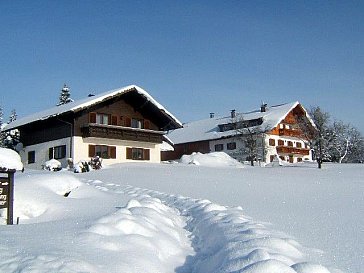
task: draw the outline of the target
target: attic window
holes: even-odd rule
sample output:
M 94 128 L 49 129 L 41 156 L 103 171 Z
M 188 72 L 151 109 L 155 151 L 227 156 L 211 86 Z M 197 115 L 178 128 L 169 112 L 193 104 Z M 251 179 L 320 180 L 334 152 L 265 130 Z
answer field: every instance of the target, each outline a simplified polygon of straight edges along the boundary
M 110 124 L 110 115 L 106 114 L 98 113 L 96 115 L 96 123 L 99 124 L 103 124 L 107 125 Z
M 131 127 L 133 128 L 137 128 L 141 129 L 143 128 L 143 124 L 142 120 L 138 119 L 132 118 L 131 123 Z

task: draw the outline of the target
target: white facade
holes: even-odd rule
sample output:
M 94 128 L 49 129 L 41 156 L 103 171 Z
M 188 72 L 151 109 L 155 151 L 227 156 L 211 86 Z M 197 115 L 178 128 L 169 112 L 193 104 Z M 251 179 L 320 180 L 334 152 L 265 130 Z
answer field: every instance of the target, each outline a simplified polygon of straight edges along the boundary
M 211 140 L 209 142 L 210 147 L 210 151 L 215 152 L 217 147 L 215 146 L 218 145 L 222 145 L 222 151 L 239 161 L 242 162 L 247 160 L 247 154 L 243 152 L 245 148 L 244 144 L 240 137 L 231 137 L 229 138 L 225 138 L 221 139 Z M 265 157 L 265 152 L 263 148 L 264 147 L 263 142 L 264 142 L 262 137 L 258 137 L 257 142 L 258 156 L 258 160 L 264 161 Z M 234 145 L 235 142 L 235 149 L 231 149 Z
M 290 154 L 278 154 L 277 152 L 278 140 L 282 140 L 285 147 L 289 147 L 287 142 L 291 141 L 293 144 L 292 148 L 297 148 L 298 146 L 305 147 L 305 144 L 303 140 L 300 140 L 294 137 L 285 136 L 271 135 L 266 134 L 263 139 L 263 136 L 257 138 L 258 161 L 269 163 L 271 160 L 271 156 L 279 156 L 283 160 L 289 162 L 290 158 Z M 244 144 L 239 137 L 229 137 L 231 138 L 226 138 L 211 140 L 209 141 L 210 151 L 213 152 L 218 151 L 222 151 L 228 154 L 239 161 L 246 161 L 248 155 L 243 152 L 244 148 Z M 293 163 L 299 162 L 299 160 L 306 161 L 312 160 L 312 155 L 310 150 L 308 155 L 304 155 L 294 154 L 293 159 Z M 271 146 L 268 139 L 274 139 L 275 145 Z M 222 148 L 222 150 L 216 150 L 216 148 Z M 235 142 L 235 149 L 231 149 L 234 145 Z
M 296 148 L 306 147 L 306 143 L 302 140 L 298 139 L 294 137 L 284 136 L 270 135 L 266 135 L 265 139 L 266 153 L 266 161 L 268 164 L 271 160 L 270 161 L 271 156 L 278 156 L 282 159 L 281 160 L 289 162 L 290 158 L 290 154 L 289 153 L 283 154 L 285 153 L 281 153 L 278 155 L 276 147 L 280 145 L 278 145 L 278 140 L 282 140 L 284 144 L 283 146 L 285 147 L 289 147 L 288 142 L 292 142 L 293 146 L 291 147 Z M 310 148 L 308 155 L 304 155 L 296 154 L 293 155 L 293 162 L 291 163 L 296 163 L 300 161 L 298 160 L 305 161 L 311 161 L 312 159 L 312 153 Z M 275 143 L 275 145 L 274 146 L 270 145 L 269 140 L 269 139 L 273 139 Z
M 24 147 L 20 153 L 21 158 L 25 168 L 42 169 L 46 161 L 49 161 L 49 149 L 57 147 L 65 146 L 65 152 L 64 157 L 56 159 L 61 162 L 63 168 L 67 167 L 67 159 L 72 158 L 75 163 L 83 160 L 90 161 L 89 152 L 89 145 L 103 145 L 116 147 L 116 159 L 108 158 L 102 159 L 102 165 L 109 165 L 117 163 L 130 162 L 135 162 L 135 160 L 126 159 L 126 147 L 148 149 L 150 153 L 150 160 L 138 160 L 138 162 L 143 162 L 160 163 L 160 144 L 145 142 L 128 141 L 112 139 L 72 137 L 73 138 L 66 138 L 28 146 Z M 34 156 L 34 163 L 32 159 Z
M 45 162 L 49 160 L 49 149 L 55 147 L 66 146 L 66 152 L 65 157 L 61 159 L 56 160 L 60 161 L 63 167 L 67 167 L 67 158 L 71 157 L 70 152 L 70 144 L 71 138 L 64 138 L 62 139 L 56 140 L 24 147 L 19 153 L 23 162 L 24 168 L 41 169 Z M 32 153 L 34 153 L 34 161 L 32 164 L 31 161 Z
M 108 165 L 117 163 L 132 162 L 136 160 L 126 159 L 126 147 L 135 148 L 150 149 L 150 158 L 147 162 L 156 163 L 160 163 L 160 144 L 151 143 L 147 142 L 141 142 L 121 140 L 114 139 L 98 138 L 91 137 L 87 138 L 78 137 L 74 137 L 74 154 L 73 158 L 75 163 L 81 160 L 89 160 L 89 155 L 88 153 L 89 149 L 89 145 L 99 145 L 116 146 L 116 159 L 103 159 L 103 165 Z M 147 161 L 140 161 L 145 162 Z

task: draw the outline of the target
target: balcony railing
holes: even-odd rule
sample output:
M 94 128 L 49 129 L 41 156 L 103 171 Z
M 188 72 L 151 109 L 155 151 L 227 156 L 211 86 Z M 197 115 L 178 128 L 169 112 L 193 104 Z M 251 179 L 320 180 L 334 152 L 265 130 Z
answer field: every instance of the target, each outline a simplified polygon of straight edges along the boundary
M 94 137 L 115 139 L 126 140 L 147 142 L 158 143 L 162 143 L 162 137 L 164 134 L 164 132 L 151 130 L 127 127 L 111 125 L 106 125 L 91 123 L 81 126 L 82 137 L 86 138 L 89 137 Z
M 286 146 L 277 146 L 276 149 L 278 154 L 294 154 L 305 155 L 309 155 L 309 149 L 305 148 L 288 147 Z
M 302 137 L 300 138 L 304 137 L 301 131 L 296 129 L 295 130 L 291 129 L 281 129 L 283 128 L 279 129 L 279 136 L 285 136 L 298 137 Z

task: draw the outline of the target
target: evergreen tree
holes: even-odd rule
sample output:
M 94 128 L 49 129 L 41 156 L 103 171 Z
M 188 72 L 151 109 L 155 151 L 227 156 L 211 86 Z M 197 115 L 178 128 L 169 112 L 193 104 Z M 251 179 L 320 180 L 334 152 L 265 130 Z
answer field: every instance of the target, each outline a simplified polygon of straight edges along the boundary
M 7 131 L 3 133 L 4 138 L 3 141 L 3 146 L 10 149 L 16 150 L 17 145 L 20 143 L 20 133 L 18 129 L 12 129 L 14 130 Z M 10 123 L 16 120 L 17 118 L 16 110 L 14 109 L 13 109 L 9 117 L 9 122 L 7 123 Z
M 71 96 L 69 87 L 65 84 L 64 85 L 61 91 L 59 99 L 59 103 L 56 105 L 58 106 L 69 103 L 70 102 L 74 102 L 72 101 L 74 100 L 69 97 Z
M 10 123 L 16 120 L 17 118 L 17 114 L 15 109 L 14 108 L 11 112 L 9 119 L 9 123 Z

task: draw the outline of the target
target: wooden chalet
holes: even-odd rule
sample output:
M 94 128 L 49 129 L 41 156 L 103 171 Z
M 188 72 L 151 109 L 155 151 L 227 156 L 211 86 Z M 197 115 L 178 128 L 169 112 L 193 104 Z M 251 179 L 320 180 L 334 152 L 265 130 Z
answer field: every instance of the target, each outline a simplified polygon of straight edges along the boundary
M 160 162 L 160 148 L 163 142 L 166 131 L 181 128 L 181 124 L 175 117 L 156 101 L 143 89 L 134 85 L 114 90 L 62 105 L 16 120 L 7 126 L 5 130 L 19 129 L 20 133 L 20 141 L 24 145 L 20 153 L 24 167 L 40 168 L 48 160 L 53 158 L 59 160 L 64 168 L 67 163 L 67 159 L 71 157 L 75 163 L 96 156 L 103 158 L 103 164 L 111 164 L 131 161 Z
M 184 154 L 190 154 L 194 152 L 208 153 L 218 151 L 223 151 L 239 161 L 249 160 L 248 156 L 244 151 L 243 133 L 236 130 L 237 127 L 250 128 L 261 128 L 261 133 L 257 136 L 258 157 L 255 159 L 267 163 L 277 158 L 291 163 L 300 162 L 304 160 L 312 160 L 311 150 L 308 145 L 307 135 L 303 133 L 299 120 L 304 119 L 308 120 L 312 130 L 316 130 L 313 122 L 302 105 L 298 102 L 284 104 L 273 106 L 262 105 L 261 109 L 250 112 L 238 114 L 233 110 L 229 116 L 223 117 L 215 117 L 212 114 L 209 119 L 206 119 L 184 124 L 183 128 L 175 130 L 169 133 L 168 136 L 174 143 L 174 151 L 162 152 L 162 160 L 173 160 L 178 159 Z

